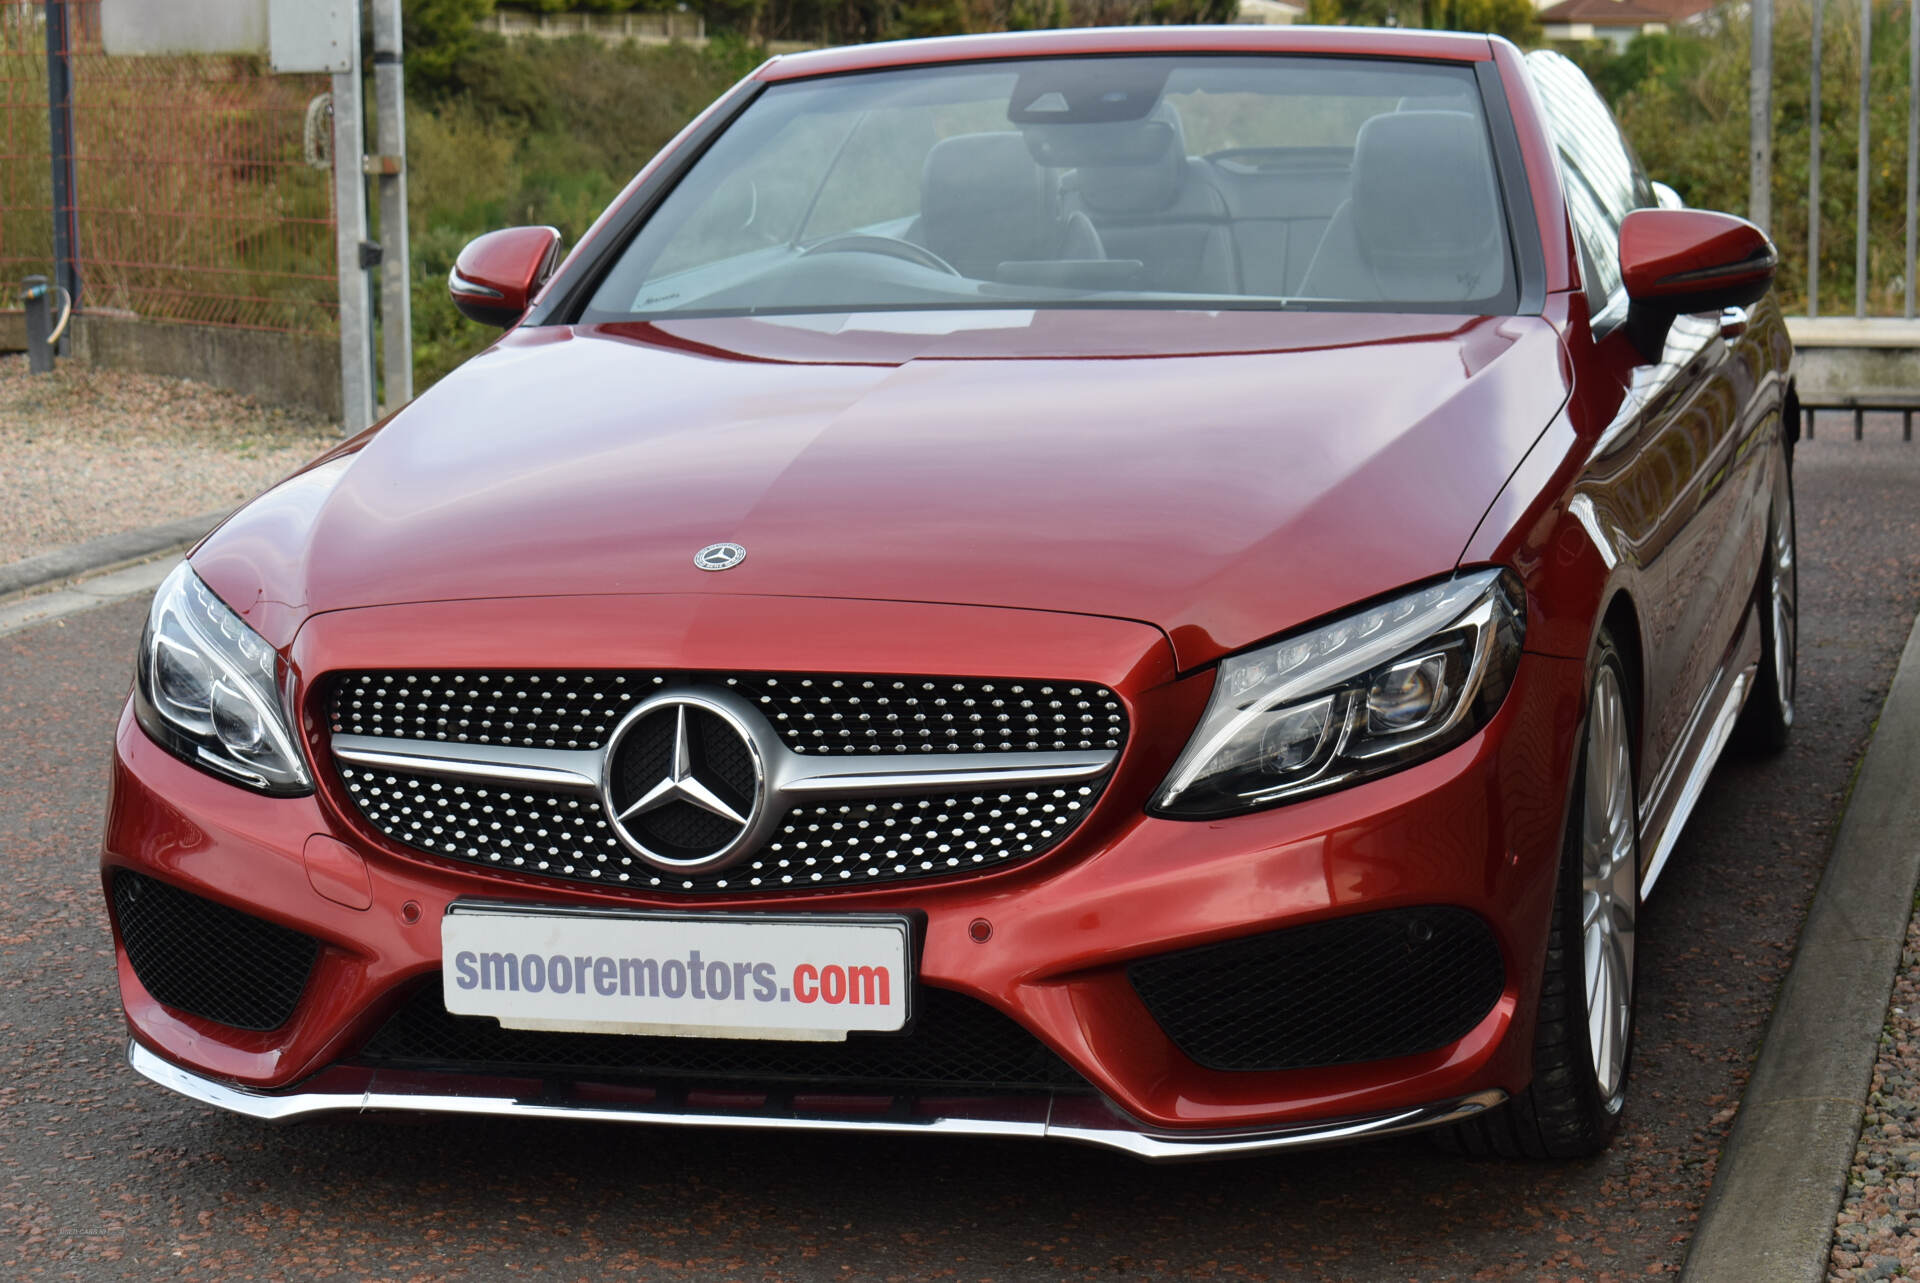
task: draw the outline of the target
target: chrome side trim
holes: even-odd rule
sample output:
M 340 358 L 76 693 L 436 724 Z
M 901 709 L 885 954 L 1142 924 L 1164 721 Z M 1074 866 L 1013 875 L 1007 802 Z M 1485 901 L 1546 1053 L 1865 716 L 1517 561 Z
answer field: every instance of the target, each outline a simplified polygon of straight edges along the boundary
M 905 758 L 901 755 L 828 756 L 794 753 L 769 732 L 756 738 L 767 764 L 768 787 L 771 798 L 811 799 L 826 796 L 889 796 L 943 789 L 1010 788 L 1096 778 L 1111 769 L 1118 754 L 1112 751 L 951 754 Z M 556 750 L 336 733 L 330 745 L 337 759 L 359 766 L 515 784 L 528 784 L 590 792 L 601 788 L 606 750 Z
M 1662 872 L 1727 743 L 1751 689 L 1760 661 L 1756 611 L 1750 609 L 1735 647 L 1716 681 L 1695 711 L 1681 745 L 1662 773 L 1663 784 L 1641 820 L 1641 849 L 1652 851 L 1641 880 L 1640 895 L 1644 902 Z M 1688 761 L 1682 750 L 1690 743 L 1697 745 L 1675 790 L 1671 779 L 1682 761 Z M 1714 710 L 1710 720 L 1702 716 L 1709 708 Z M 1671 791 L 1671 805 L 1663 805 Z
M 195 1101 L 264 1121 L 283 1122 L 326 1113 L 386 1111 L 602 1121 L 710 1128 L 1005 1137 L 1066 1140 L 1120 1151 L 1153 1161 L 1200 1159 L 1260 1153 L 1384 1137 L 1444 1125 L 1490 1110 L 1507 1099 L 1505 1092 L 1495 1089 L 1427 1106 L 1340 1121 L 1287 1128 L 1190 1135 L 1134 1129 L 1114 1115 L 1111 1128 L 1083 1119 L 1054 1121 L 1057 1105 L 1009 1097 L 1003 1115 L 931 1116 L 923 1119 L 766 1116 L 617 1107 L 601 1102 L 559 1103 L 500 1097 L 378 1091 L 264 1093 L 247 1090 L 194 1074 L 130 1040 L 127 1057 L 132 1068 L 148 1079 Z
M 342 761 L 361 766 L 506 783 L 532 784 L 582 791 L 598 790 L 603 753 L 596 751 L 550 750 L 454 742 L 402 739 L 379 736 L 335 734 L 330 742 L 334 756 Z
M 464 277 L 456 267 L 449 270 L 448 286 L 451 293 L 476 298 L 499 300 L 504 300 L 504 294 L 499 290 Z

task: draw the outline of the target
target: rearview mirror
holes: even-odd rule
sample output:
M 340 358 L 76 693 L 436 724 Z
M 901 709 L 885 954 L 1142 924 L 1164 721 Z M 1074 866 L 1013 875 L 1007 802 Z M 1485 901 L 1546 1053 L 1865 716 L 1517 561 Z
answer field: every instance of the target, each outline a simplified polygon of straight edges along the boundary
M 480 323 L 503 328 L 515 324 L 524 315 L 531 300 L 559 262 L 561 237 L 557 229 L 548 226 L 510 228 L 487 233 L 466 244 L 449 275 L 449 290 L 456 308 L 466 317 Z
M 1626 215 L 1619 232 L 1620 260 L 1625 287 L 1631 302 L 1669 313 L 1709 312 L 1755 303 L 1768 291 L 1778 262 L 1774 246 L 1762 231 L 1743 219 L 1721 213 L 1683 209 L 1639 209 Z

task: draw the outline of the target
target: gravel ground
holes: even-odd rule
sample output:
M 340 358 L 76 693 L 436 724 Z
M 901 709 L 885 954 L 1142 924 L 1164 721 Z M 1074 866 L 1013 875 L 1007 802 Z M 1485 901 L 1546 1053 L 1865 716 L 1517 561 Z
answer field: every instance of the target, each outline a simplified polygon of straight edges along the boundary
M 1872 1080 L 1862 1128 L 1830 1256 L 1829 1280 L 1920 1278 L 1920 914 L 1909 925 Z
M 63 361 L 51 376 L 29 376 L 25 355 L 0 356 L 0 565 L 97 536 L 234 507 L 302 464 L 338 438 L 333 423 L 307 412 L 267 407 L 241 395 L 188 380 L 98 369 Z

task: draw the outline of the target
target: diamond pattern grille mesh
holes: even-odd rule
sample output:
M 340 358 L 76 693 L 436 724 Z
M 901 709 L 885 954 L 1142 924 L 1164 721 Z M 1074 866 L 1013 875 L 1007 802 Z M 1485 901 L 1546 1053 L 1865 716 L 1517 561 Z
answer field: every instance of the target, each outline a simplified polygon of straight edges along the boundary
M 1486 923 L 1473 913 L 1453 907 L 1427 906 L 1360 915 L 1268 933 L 1135 962 L 1128 975 L 1148 1010 L 1180 1049 L 1200 1066 L 1217 1070 L 1271 1071 L 1362 1062 L 1427 1052 L 1461 1038 L 1484 1018 L 1504 989 L 1501 952 Z
M 618 840 L 596 794 L 481 783 L 343 764 L 337 764 L 348 794 L 373 828 L 395 841 L 448 858 L 538 876 L 682 894 L 814 891 L 983 870 L 1035 856 L 1059 844 L 1085 817 L 1107 781 L 875 799 L 821 800 L 792 808 L 771 840 L 747 862 L 716 872 L 684 874 L 656 870 Z M 328 715 L 334 733 L 576 750 L 601 748 L 629 707 L 668 685 L 726 686 L 752 698 L 792 750 L 811 753 L 929 753 L 1119 750 L 1128 730 L 1122 703 L 1109 689 L 1085 683 L 845 675 L 688 675 L 607 672 L 443 673 L 347 673 L 333 680 Z
M 603 746 L 621 715 L 641 699 L 666 687 L 708 683 L 734 689 L 757 703 L 789 748 L 805 753 L 866 753 L 1117 750 L 1126 736 L 1126 718 L 1119 698 L 1097 683 L 871 675 L 709 674 L 591 671 L 498 672 L 494 673 L 409 671 L 344 674 L 335 679 L 328 704 L 333 732 L 559 749 L 591 749 Z
M 815 890 L 935 876 L 994 867 L 1038 854 L 1056 844 L 1083 818 L 1103 783 L 955 795 L 827 802 L 795 807 L 767 847 L 749 861 L 715 873 L 677 875 L 656 869 L 618 842 L 597 797 L 445 780 L 341 764 L 340 773 L 350 795 L 373 827 L 392 839 L 436 854 L 520 873 L 670 892 L 740 893 Z

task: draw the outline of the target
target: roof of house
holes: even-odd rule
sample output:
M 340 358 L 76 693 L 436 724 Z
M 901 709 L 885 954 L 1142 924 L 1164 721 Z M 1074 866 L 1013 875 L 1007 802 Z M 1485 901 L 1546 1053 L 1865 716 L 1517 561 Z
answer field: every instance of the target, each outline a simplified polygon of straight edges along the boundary
M 1715 0 L 1563 0 L 1539 12 L 1539 19 L 1546 24 L 1587 24 L 1597 27 L 1642 26 L 1651 23 L 1675 24 L 1711 9 Z

